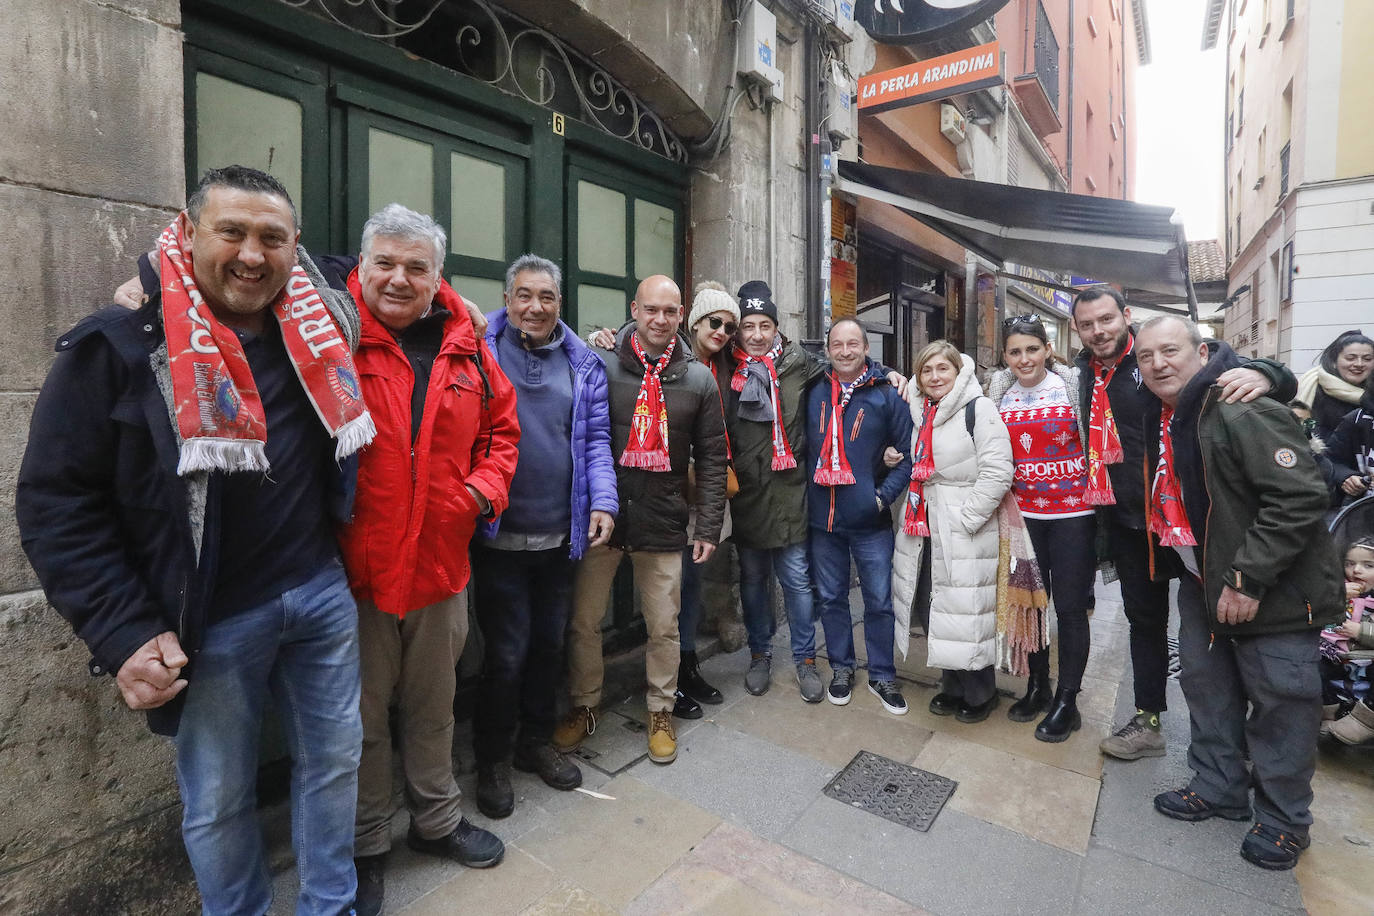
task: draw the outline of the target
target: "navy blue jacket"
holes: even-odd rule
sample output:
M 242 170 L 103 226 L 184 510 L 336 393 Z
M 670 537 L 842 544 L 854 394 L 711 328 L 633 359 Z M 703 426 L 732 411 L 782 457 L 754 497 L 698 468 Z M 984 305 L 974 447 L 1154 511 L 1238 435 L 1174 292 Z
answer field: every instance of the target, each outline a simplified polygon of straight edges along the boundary
M 58 340 L 56 358 L 37 401 L 17 487 L 16 510 L 23 546 L 48 598 L 92 651 L 91 674 L 114 674 L 137 649 L 161 632 L 174 631 L 191 661 L 182 674 L 194 683 L 195 660 L 202 643 L 215 580 L 220 530 L 218 493 L 222 475 L 209 474 L 200 551 L 195 549 L 188 484 L 176 474 L 179 452 L 168 410 L 149 358 L 164 340 L 157 292 L 136 312 L 113 305 L 85 319 Z M 331 459 L 330 511 L 334 521 L 346 521 L 351 511 L 357 464 L 355 455 L 338 466 Z M 185 691 L 167 704 L 147 713 L 151 730 L 175 735 Z M 144 276 L 144 290 L 161 290 L 157 276 Z
M 815 484 L 813 478 L 830 419 L 832 370 L 828 369 L 806 391 L 806 473 L 808 477 L 808 519 L 810 527 L 837 532 L 865 532 L 892 525 L 891 505 L 901 499 L 909 486 L 911 470 L 910 445 L 913 428 L 909 407 L 882 375 L 871 378 L 854 392 L 841 418 L 845 453 L 855 478 L 855 484 L 830 487 Z M 904 453 L 904 461 L 889 470 L 881 458 L 889 445 Z M 880 368 L 871 358 L 868 362 L 869 369 Z M 882 500 L 881 510 L 875 496 Z

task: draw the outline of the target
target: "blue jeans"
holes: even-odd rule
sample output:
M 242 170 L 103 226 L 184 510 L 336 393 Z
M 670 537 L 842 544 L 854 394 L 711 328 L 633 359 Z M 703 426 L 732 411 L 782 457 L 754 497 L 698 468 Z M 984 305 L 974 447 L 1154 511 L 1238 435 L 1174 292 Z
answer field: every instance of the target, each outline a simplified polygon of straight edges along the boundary
M 335 916 L 348 911 L 357 888 L 352 856 L 358 767 L 362 740 L 357 610 L 341 565 L 333 560 L 309 581 L 271 600 L 212 624 L 196 657 L 176 740 L 176 771 L 184 808 L 182 832 L 206 914 L 265 914 L 271 902 L 270 882 L 255 810 L 259 739 L 264 709 L 269 693 L 280 713 L 292 761 L 292 837 L 301 884 L 296 913 Z
M 851 555 L 857 568 L 864 605 L 864 631 L 870 682 L 895 679 L 894 650 L 894 615 L 891 583 L 894 540 L 893 528 L 885 525 L 872 531 L 843 533 L 811 528 L 811 555 L 813 575 L 820 602 L 820 614 L 832 669 L 856 667 L 849 600 Z
M 770 652 L 770 642 L 777 628 L 769 597 L 768 589 L 770 573 L 775 573 L 783 590 L 784 605 L 788 620 L 793 661 L 798 663 L 815 657 L 815 604 L 813 599 L 807 543 L 798 543 L 772 549 L 738 548 L 742 613 L 751 653 L 762 654 Z

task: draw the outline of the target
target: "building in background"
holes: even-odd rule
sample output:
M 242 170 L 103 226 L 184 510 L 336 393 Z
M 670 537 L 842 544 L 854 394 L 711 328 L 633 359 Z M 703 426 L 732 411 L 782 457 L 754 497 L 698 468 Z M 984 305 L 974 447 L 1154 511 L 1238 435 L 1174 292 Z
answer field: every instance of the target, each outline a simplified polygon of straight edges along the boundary
M 1356 327 L 1374 331 L 1374 100 L 1374 4 L 1361 0 L 1208 0 L 1202 48 L 1224 47 L 1226 55 L 1225 189 L 1223 226 L 1229 290 L 1223 336 L 1242 355 L 1276 357 L 1300 372 L 1313 365 L 1321 350 L 1343 330 Z

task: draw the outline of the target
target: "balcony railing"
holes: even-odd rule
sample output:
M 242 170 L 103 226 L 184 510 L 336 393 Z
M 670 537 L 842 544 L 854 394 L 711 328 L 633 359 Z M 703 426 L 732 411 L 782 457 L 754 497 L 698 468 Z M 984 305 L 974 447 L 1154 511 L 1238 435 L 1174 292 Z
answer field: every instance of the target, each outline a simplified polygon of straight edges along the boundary
M 1290 153 L 1291 141 L 1284 144 L 1279 153 L 1280 177 L 1280 182 L 1279 195 L 1281 197 L 1287 193 L 1289 189 L 1290 173 Z
M 1058 114 L 1059 96 L 1059 45 L 1055 36 L 1043 4 L 1037 4 L 1037 17 L 1035 47 L 1036 72 L 1053 110 Z

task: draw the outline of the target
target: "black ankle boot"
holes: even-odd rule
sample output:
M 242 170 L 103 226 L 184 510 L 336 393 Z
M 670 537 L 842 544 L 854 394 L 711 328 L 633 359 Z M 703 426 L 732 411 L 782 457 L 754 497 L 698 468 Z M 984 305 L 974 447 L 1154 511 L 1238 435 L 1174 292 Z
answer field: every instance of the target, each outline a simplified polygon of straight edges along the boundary
M 1054 701 L 1050 711 L 1035 729 L 1034 737 L 1038 740 L 1050 743 L 1059 743 L 1067 739 L 1071 733 L 1081 727 L 1081 718 L 1076 706 L 1078 690 L 1066 688 L 1061 685 L 1054 697 Z
M 1029 676 L 1026 695 L 1011 705 L 1008 711 L 1008 719 L 1017 722 L 1028 722 L 1044 711 L 1050 708 L 1053 696 L 1048 670 L 1044 672 L 1031 672 Z
M 680 688 L 675 694 L 675 703 L 673 711 L 673 715 L 679 718 L 692 720 L 702 718 L 704 714 L 700 705 L 694 699 L 684 694 Z
M 678 681 L 678 689 L 696 702 L 719 706 L 723 701 L 722 693 L 704 680 L 700 672 L 695 651 L 683 651 L 681 654 Z

